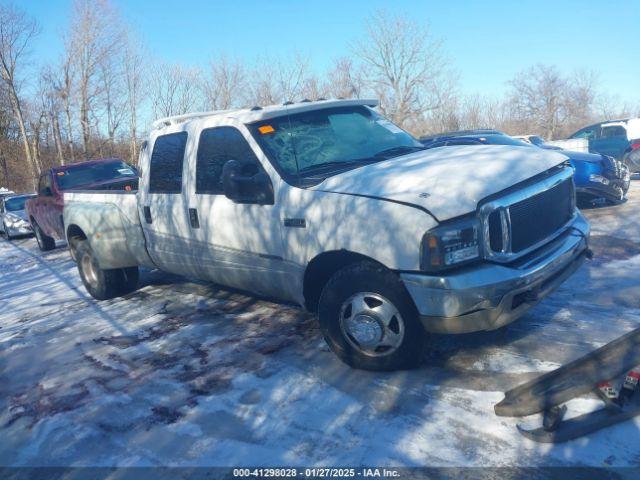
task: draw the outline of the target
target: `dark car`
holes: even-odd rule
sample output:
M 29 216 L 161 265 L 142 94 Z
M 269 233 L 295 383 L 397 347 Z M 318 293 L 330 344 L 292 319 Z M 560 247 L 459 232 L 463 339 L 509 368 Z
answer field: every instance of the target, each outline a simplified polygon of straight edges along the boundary
M 27 220 L 25 210 L 25 205 L 27 200 L 34 197 L 36 194 L 24 194 L 20 195 L 13 194 L 0 196 L 0 233 L 4 233 L 7 239 L 10 240 L 18 236 L 29 235 L 33 232 Z
M 65 239 L 63 220 L 63 192 L 73 190 L 138 190 L 138 174 L 135 168 L 119 159 L 102 159 L 55 167 L 48 170 L 40 176 L 36 197 L 27 201 L 26 210 L 28 218 L 41 250 L 45 251 L 55 248 L 55 239 Z
M 629 169 L 621 162 L 605 155 L 576 152 L 562 150 L 562 154 L 567 156 L 574 170 L 574 182 L 578 199 L 584 203 L 599 199 L 604 199 L 614 203 L 623 201 L 628 190 L 630 181 Z M 530 148 L 538 148 L 537 146 L 509 136 L 497 130 L 468 130 L 428 136 L 420 139 L 427 149 L 453 145 L 471 145 L 475 144 L 508 145 Z

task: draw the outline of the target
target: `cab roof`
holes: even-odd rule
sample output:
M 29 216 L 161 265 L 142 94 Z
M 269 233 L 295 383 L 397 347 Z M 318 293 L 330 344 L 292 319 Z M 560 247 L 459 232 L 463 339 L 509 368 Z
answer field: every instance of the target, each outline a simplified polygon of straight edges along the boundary
M 195 120 L 218 116 L 236 119 L 243 123 L 248 124 L 284 115 L 329 108 L 353 106 L 361 106 L 376 107 L 379 102 L 375 99 L 332 99 L 328 100 L 318 100 L 314 101 L 306 100 L 294 103 L 289 101 L 283 104 L 271 105 L 262 107 L 258 106 L 242 109 L 201 112 L 192 113 L 162 118 L 153 122 L 152 127 L 155 129 L 162 129 L 166 127 L 180 123 L 186 123 Z

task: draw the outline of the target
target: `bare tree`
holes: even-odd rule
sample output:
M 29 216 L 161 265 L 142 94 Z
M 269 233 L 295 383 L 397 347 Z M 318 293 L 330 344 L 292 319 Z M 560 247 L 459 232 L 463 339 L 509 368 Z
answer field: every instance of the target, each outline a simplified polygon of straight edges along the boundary
M 84 155 L 89 156 L 89 148 L 91 139 L 92 117 L 95 102 L 103 92 L 104 82 L 100 81 L 101 66 L 112 64 L 112 59 L 122 51 L 124 38 L 123 34 L 122 23 L 108 0 L 76 0 L 73 11 L 73 18 L 71 26 L 70 47 L 76 62 L 80 116 Z
M 354 45 L 353 50 L 355 55 L 363 61 L 370 86 L 379 98 L 381 102 L 380 108 L 383 113 L 401 126 L 410 121 L 440 106 L 440 94 L 442 87 L 442 82 L 446 75 L 446 63 L 440 47 L 440 42 L 433 39 L 427 28 L 400 16 L 394 16 L 381 11 L 368 18 L 365 38 Z
M 60 165 L 65 165 L 62 136 L 60 125 L 61 105 L 62 101 L 55 73 L 50 68 L 46 68 L 41 74 L 41 89 L 43 97 L 43 109 L 48 115 L 56 150 L 56 155 Z
M 116 133 L 127 116 L 128 101 L 123 69 L 123 65 L 118 57 L 118 63 L 110 62 L 101 64 L 99 68 L 99 76 L 102 87 L 102 103 L 106 120 L 107 135 L 109 148 L 109 154 L 113 156 L 116 138 Z
M 249 103 L 256 105 L 267 105 L 290 101 L 302 100 L 306 81 L 308 77 L 308 60 L 298 53 L 285 59 L 263 58 L 258 60 L 251 74 L 253 80 L 249 86 Z
M 199 85 L 201 84 L 200 75 L 197 70 L 185 68 L 179 65 L 159 64 L 155 68 L 151 78 L 151 84 L 153 99 L 153 112 L 156 117 L 163 117 L 186 113 L 193 110 L 197 105 L 201 103 Z
M 311 75 L 306 77 L 304 81 L 300 92 L 303 99 L 313 100 L 317 100 L 321 98 L 325 98 L 329 95 L 328 90 L 328 85 L 322 82 L 316 75 Z
M 138 109 L 142 98 L 143 88 L 144 90 L 142 67 L 143 61 L 139 44 L 134 40 L 133 35 L 129 33 L 127 39 L 124 55 L 124 73 L 129 111 L 129 128 L 130 146 L 129 150 L 130 160 L 132 164 L 137 162 L 138 154 L 137 132 L 138 124 Z
M 327 75 L 327 89 L 330 96 L 336 98 L 357 98 L 362 96 L 364 88 L 365 81 L 361 65 L 357 67 L 351 58 L 344 57 L 337 60 L 332 68 Z
M 538 64 L 516 75 L 509 83 L 511 87 L 511 100 L 518 116 L 528 122 L 534 133 L 540 133 L 551 139 L 555 138 L 567 115 L 568 84 L 566 79 L 562 76 L 557 67 Z
M 75 152 L 73 138 L 73 115 L 72 106 L 75 78 L 75 65 L 73 55 L 73 50 L 70 46 L 70 42 L 66 41 L 66 51 L 60 66 L 58 75 L 52 78 L 55 85 L 56 90 L 61 102 L 64 115 L 64 122 L 66 133 L 66 137 L 67 151 L 71 162 L 75 162 Z
M 9 4 L 0 6 L 0 73 L 10 101 L 14 117 L 19 129 L 21 139 L 23 146 L 27 167 L 31 172 L 34 189 L 36 178 L 40 174 L 34 161 L 27 134 L 27 130 L 20 93 L 21 82 L 20 71 L 27 59 L 29 45 L 39 30 L 35 21 L 27 16 L 24 12 Z
M 567 91 L 567 95 L 566 104 L 568 121 L 567 126 L 572 130 L 576 129 L 591 121 L 594 117 L 593 109 L 596 98 L 596 89 L 598 82 L 598 75 L 594 71 L 582 69 L 575 71 L 569 79 Z
M 246 79 L 244 68 L 239 62 L 230 60 L 223 54 L 218 57 L 211 60 L 210 65 L 209 76 L 203 80 L 203 90 L 208 108 L 215 110 L 224 110 L 239 106 L 242 102 L 242 93 L 245 87 Z

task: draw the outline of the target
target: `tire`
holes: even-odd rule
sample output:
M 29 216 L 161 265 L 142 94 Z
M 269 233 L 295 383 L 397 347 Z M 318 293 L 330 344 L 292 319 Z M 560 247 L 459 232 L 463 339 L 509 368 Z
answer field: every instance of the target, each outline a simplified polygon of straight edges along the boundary
M 640 154 L 636 153 L 633 151 L 629 151 L 624 154 L 622 161 L 628 168 L 631 175 L 635 174 L 640 172 Z M 633 153 L 633 160 L 631 157 Z
M 119 269 L 101 269 L 95 256 L 87 240 L 82 240 L 77 243 L 76 250 L 77 265 L 83 284 L 91 296 L 99 300 L 105 300 L 117 297 L 133 291 L 137 287 L 138 277 L 138 268 L 134 267 Z
M 335 354 L 344 362 L 353 368 L 377 371 L 388 371 L 413 368 L 420 364 L 427 335 L 418 317 L 418 313 L 412 300 L 398 277 L 381 265 L 370 262 L 360 262 L 345 267 L 332 276 L 322 291 L 319 302 L 318 313 L 320 328 L 326 341 Z
M 52 250 L 56 247 L 55 240 L 51 237 L 45 234 L 36 222 L 33 222 L 32 226 L 40 251 L 48 251 Z
M 77 257 L 76 253 L 77 249 L 77 245 L 81 240 L 82 242 L 82 237 L 75 236 L 77 237 L 70 237 L 68 240 L 68 247 L 70 256 L 73 261 L 77 263 Z

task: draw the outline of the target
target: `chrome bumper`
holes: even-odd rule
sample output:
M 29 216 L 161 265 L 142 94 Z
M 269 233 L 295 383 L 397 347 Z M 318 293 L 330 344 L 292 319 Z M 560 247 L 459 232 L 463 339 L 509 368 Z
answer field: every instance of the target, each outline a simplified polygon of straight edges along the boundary
M 414 301 L 426 330 L 437 333 L 465 333 L 499 328 L 515 320 L 554 290 L 579 267 L 584 260 L 587 246 L 584 238 L 571 227 L 580 230 L 588 238 L 590 227 L 585 218 L 579 213 L 568 229 L 553 241 L 527 256 L 510 265 L 486 263 L 442 276 L 435 276 L 411 273 L 401 273 L 401 278 Z

